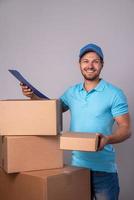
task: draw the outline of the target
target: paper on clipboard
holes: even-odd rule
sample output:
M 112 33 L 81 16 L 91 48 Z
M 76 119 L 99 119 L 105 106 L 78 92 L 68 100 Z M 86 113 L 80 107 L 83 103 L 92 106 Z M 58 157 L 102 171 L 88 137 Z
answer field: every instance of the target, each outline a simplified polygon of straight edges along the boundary
M 7 70 L 16 78 L 25 85 L 29 87 L 33 92 L 34 94 L 41 98 L 44 98 L 49 100 L 49 98 L 45 95 L 43 94 L 39 91 L 33 86 L 23 77 L 19 71 L 11 69 Z

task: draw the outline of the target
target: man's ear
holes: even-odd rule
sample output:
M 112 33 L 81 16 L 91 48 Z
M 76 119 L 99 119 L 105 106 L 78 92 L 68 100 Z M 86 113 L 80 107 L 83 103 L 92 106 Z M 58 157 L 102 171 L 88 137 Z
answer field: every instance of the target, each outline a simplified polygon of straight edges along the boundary
M 102 61 L 102 69 L 104 65 L 104 61 Z

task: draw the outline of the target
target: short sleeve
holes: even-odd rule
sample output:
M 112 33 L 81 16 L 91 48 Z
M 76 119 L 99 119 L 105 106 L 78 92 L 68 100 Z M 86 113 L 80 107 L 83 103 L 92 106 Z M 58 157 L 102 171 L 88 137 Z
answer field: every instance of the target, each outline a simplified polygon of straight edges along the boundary
M 127 99 L 125 95 L 122 90 L 119 90 L 115 95 L 112 103 L 112 107 L 111 110 L 113 117 L 119 116 L 124 114 L 128 113 L 128 106 Z

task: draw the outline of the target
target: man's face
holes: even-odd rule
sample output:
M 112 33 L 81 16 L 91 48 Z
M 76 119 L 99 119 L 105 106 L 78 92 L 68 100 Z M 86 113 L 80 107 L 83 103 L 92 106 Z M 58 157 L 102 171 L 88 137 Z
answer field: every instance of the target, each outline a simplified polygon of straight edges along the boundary
M 103 66 L 102 62 L 101 61 L 99 56 L 94 52 L 89 52 L 87 53 L 81 58 L 80 62 L 80 66 L 81 72 L 85 79 L 85 80 L 89 80 L 91 81 L 96 80 L 98 79 Z

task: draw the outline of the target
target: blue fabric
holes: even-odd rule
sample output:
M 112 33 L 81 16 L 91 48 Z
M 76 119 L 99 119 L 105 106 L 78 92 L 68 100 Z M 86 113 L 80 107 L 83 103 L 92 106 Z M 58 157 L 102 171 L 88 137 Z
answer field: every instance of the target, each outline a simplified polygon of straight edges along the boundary
M 103 80 L 101 80 L 95 88 L 88 92 L 84 88 L 82 83 L 81 83 L 69 88 L 60 98 L 63 106 L 66 109 L 70 109 L 71 118 L 70 127 L 70 131 L 77 132 L 84 132 L 101 133 L 105 135 L 109 135 L 112 133 L 112 129 L 114 122 L 114 118 L 121 115 L 128 113 L 128 106 L 127 102 L 126 97 L 122 91 L 122 90 L 107 82 Z M 77 166 L 89 168 L 93 170 L 99 171 L 110 172 L 117 172 L 117 167 L 115 161 L 115 150 L 112 145 L 106 145 L 102 151 L 96 152 L 88 152 L 72 151 L 72 165 Z
M 119 189 L 120 191 L 119 185 L 118 174 L 116 173 L 99 172 L 98 172 L 95 171 L 91 172 L 91 186 L 92 200 L 118 200 L 119 194 Z

